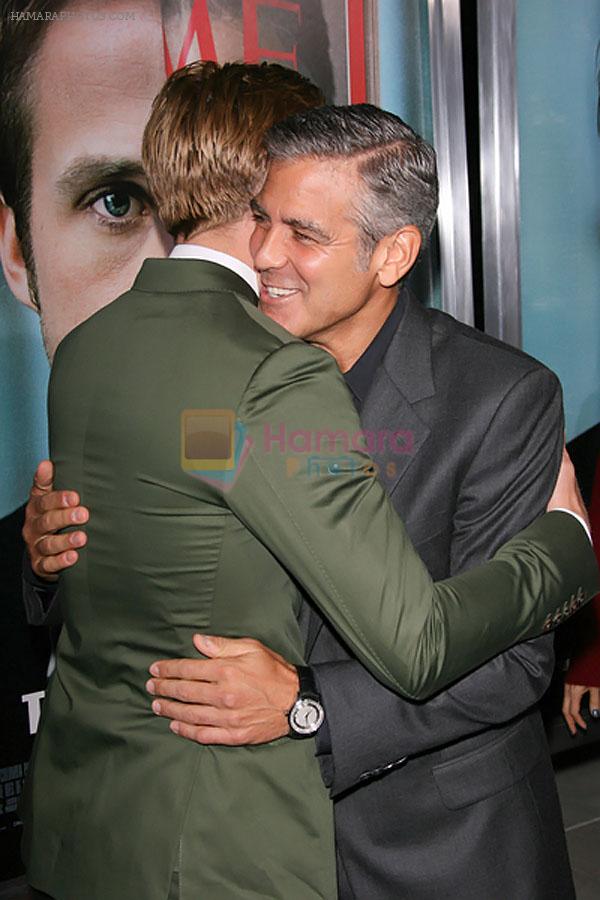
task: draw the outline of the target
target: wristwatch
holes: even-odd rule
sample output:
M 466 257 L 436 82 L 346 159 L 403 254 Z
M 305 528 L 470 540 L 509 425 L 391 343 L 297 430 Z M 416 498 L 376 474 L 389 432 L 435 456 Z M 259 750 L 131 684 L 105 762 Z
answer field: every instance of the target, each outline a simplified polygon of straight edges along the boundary
M 299 681 L 299 690 L 297 698 L 288 714 L 289 731 L 288 736 L 294 739 L 303 739 L 313 737 L 323 722 L 325 717 L 324 709 L 319 695 L 315 678 L 311 668 L 304 666 L 297 666 Z

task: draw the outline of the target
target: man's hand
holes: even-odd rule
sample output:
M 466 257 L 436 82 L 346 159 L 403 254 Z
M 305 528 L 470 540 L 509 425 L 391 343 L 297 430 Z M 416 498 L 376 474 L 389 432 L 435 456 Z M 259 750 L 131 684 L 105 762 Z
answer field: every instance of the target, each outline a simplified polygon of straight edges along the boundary
M 148 692 L 161 698 L 154 701 L 152 707 L 156 714 L 172 719 L 170 727 L 175 733 L 202 744 L 242 745 L 266 743 L 288 734 L 287 713 L 295 701 L 300 686 L 296 669 L 279 655 L 255 640 L 249 638 L 233 639 L 195 635 L 193 640 L 197 650 L 209 659 L 198 660 L 186 659 L 165 660 L 154 663 L 149 669 L 153 677 L 146 684 Z
M 44 460 L 37 467 L 29 500 L 25 512 L 25 522 L 22 532 L 35 574 L 50 581 L 56 581 L 58 572 L 74 564 L 78 558 L 77 549 L 86 545 L 87 537 L 83 530 L 57 535 L 57 531 L 69 526 L 87 523 L 90 514 L 86 508 L 79 505 L 79 495 L 72 491 L 53 491 L 53 463 L 49 460 Z
M 574 467 L 567 451 L 564 447 L 561 465 L 553 493 L 547 505 L 547 512 L 556 509 L 568 509 L 582 517 L 589 527 L 590 525 L 588 514 L 584 504 L 576 477 Z
M 566 683 L 564 687 L 564 691 L 562 709 L 562 713 L 571 734 L 576 736 L 577 730 L 577 725 L 582 729 L 587 730 L 587 725 L 581 714 L 581 703 L 585 694 L 589 692 L 589 704 L 590 714 L 595 718 L 600 718 L 600 688 Z

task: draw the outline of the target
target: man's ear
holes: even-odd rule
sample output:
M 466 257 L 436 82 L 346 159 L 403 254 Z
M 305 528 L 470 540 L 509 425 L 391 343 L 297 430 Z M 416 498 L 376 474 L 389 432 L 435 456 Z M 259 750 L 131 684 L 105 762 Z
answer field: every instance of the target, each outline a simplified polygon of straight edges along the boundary
M 377 273 L 380 283 L 385 287 L 391 287 L 407 275 L 414 265 L 418 257 L 422 244 L 422 238 L 419 230 L 416 226 L 410 225 L 400 229 L 394 233 L 383 238 L 376 250 L 379 257 Z
M 20 245 L 17 237 L 13 210 L 6 206 L 0 197 L 0 258 L 6 281 L 11 291 L 18 300 L 31 308 L 36 309 L 31 297 L 28 284 L 27 272 Z

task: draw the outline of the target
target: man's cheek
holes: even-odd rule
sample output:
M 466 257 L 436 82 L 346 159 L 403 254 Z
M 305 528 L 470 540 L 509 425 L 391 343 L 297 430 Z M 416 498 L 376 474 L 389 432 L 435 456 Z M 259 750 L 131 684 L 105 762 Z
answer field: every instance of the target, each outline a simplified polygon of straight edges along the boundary
M 78 230 L 77 240 L 79 255 L 94 271 L 98 277 L 133 268 L 138 271 L 144 259 L 154 255 L 165 256 L 157 228 L 153 224 L 154 220 L 148 216 L 148 220 L 121 232 L 112 232 L 105 226 L 98 225 Z
M 307 307 L 302 300 L 298 300 L 286 309 L 277 320 L 284 328 L 297 337 L 307 339 L 313 333 L 315 326 L 314 318 L 310 314 L 310 307 Z
M 118 234 L 97 236 L 95 240 L 86 239 L 80 242 L 76 269 L 72 273 L 80 287 L 81 291 L 91 296 L 96 292 L 95 305 L 100 308 L 121 294 L 130 289 L 145 259 L 152 257 L 165 257 L 168 248 L 156 228 L 148 227 L 135 233 L 123 235 Z

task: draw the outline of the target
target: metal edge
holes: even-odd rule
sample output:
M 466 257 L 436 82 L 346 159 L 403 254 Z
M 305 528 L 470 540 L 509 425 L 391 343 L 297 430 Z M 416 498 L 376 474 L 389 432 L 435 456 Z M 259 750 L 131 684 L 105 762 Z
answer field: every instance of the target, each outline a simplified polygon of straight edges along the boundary
M 428 0 L 428 8 L 434 141 L 437 154 L 440 189 L 440 199 L 438 215 L 438 229 L 440 246 L 442 301 L 443 309 L 465 323 L 472 325 L 474 321 L 468 174 L 467 167 L 460 10 L 460 0 Z
M 516 346 L 521 346 L 520 252 L 519 227 L 520 207 L 519 184 L 519 146 L 516 65 L 516 0 L 504 0 L 500 3 L 477 0 L 479 75 L 480 166 L 482 231 L 482 251 L 485 327 L 486 332 Z
M 379 11 L 378 0 L 364 0 L 366 58 L 367 94 L 369 102 L 378 106 L 380 102 L 380 67 L 379 44 Z

